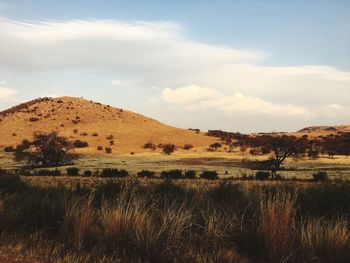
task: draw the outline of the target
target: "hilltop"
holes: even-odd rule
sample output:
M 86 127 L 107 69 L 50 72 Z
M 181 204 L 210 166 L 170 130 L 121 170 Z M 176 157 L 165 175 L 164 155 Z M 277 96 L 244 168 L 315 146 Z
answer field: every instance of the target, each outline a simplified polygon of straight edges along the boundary
M 105 152 L 97 149 L 98 146 L 107 147 L 111 147 L 114 153 L 146 152 L 150 151 L 143 148 L 144 144 L 150 142 L 156 145 L 160 144 L 171 143 L 179 147 L 185 144 L 191 144 L 196 148 L 201 148 L 206 147 L 217 140 L 204 134 L 204 133 L 172 127 L 161 123 L 158 121 L 136 113 L 96 102 L 86 100 L 81 98 L 67 97 L 60 97 L 58 98 L 41 98 L 21 104 L 4 111 L 0 112 L 0 128 L 1 132 L 0 141 L 0 146 L 15 146 L 23 140 L 32 138 L 34 132 L 46 132 L 57 131 L 59 135 L 67 137 L 71 141 L 80 140 L 88 143 L 89 147 L 76 149 L 81 153 L 103 153 Z
M 299 133 L 308 134 L 319 135 L 323 135 L 340 133 L 345 132 L 350 132 L 350 125 L 338 125 L 334 126 L 314 126 L 306 127 L 296 132 Z

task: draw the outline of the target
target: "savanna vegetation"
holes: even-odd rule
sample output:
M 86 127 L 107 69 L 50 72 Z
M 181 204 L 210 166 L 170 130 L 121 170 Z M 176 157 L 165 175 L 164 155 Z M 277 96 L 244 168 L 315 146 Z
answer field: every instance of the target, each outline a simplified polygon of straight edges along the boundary
M 3 175 L 0 178 L 0 250 L 28 256 L 39 262 L 346 262 L 350 255 L 350 228 L 349 223 L 350 187 L 348 183 L 333 183 L 313 184 L 306 187 L 296 183 L 236 183 L 225 180 L 205 181 L 182 180 L 178 181 L 143 179 L 102 181 L 90 187 L 79 183 L 43 185 L 38 181 L 29 183 L 17 176 Z

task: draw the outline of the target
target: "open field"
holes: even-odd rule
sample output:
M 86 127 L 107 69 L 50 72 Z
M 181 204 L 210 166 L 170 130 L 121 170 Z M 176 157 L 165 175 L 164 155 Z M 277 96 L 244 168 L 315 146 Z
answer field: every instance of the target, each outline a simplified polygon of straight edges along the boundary
M 209 152 L 203 153 L 198 153 L 194 151 L 179 151 L 169 156 L 162 154 L 152 152 L 133 155 L 107 155 L 103 156 L 97 155 L 84 155 L 74 163 L 74 167 L 78 167 L 81 171 L 88 170 L 96 171 L 105 168 L 117 168 L 127 170 L 132 176 L 136 176 L 137 172 L 144 170 L 151 170 L 159 173 L 164 170 L 178 169 L 185 170 L 195 170 L 199 172 L 205 170 L 216 170 L 222 178 L 239 178 L 244 175 L 248 176 L 252 176 L 257 172 L 245 167 L 243 160 L 243 155 L 239 153 Z M 350 159 L 343 156 L 336 156 L 333 158 L 325 157 L 321 157 L 315 160 L 310 160 L 306 158 L 295 161 L 292 159 L 287 160 L 279 174 L 286 179 L 311 179 L 313 173 L 326 170 L 331 179 L 342 179 L 346 180 L 350 179 Z M 23 164 L 14 162 L 11 153 L 0 152 L 0 167 L 8 169 L 19 169 Z M 254 157 L 248 154 L 244 156 L 244 161 L 255 160 L 263 160 L 268 158 L 268 156 Z M 53 168 L 60 170 L 64 173 L 67 167 L 71 166 Z

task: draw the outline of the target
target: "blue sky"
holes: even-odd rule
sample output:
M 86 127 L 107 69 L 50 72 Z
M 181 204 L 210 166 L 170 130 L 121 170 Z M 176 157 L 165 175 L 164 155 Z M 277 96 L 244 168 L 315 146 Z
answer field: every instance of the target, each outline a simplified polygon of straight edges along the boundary
M 198 127 L 204 129 L 223 129 L 248 132 L 254 131 L 295 130 L 307 125 L 348 123 L 350 113 L 350 63 L 350 1 L 172 1 L 62 1 L 0 0 L 0 40 L 4 48 L 0 55 L 0 110 L 21 101 L 44 95 L 61 95 L 82 96 L 137 111 L 173 125 L 183 127 Z

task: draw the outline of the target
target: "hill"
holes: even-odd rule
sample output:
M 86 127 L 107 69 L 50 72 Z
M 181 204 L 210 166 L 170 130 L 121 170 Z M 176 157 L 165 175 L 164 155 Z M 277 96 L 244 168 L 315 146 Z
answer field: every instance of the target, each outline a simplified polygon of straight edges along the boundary
M 306 127 L 296 132 L 298 133 L 315 135 L 316 136 L 321 135 L 334 134 L 344 132 L 350 132 L 350 125 L 340 125 L 336 126 L 314 126 Z
M 144 152 L 149 151 L 143 148 L 144 144 L 150 142 L 156 145 L 160 144 L 171 143 L 179 147 L 185 144 L 191 144 L 196 148 L 208 147 L 211 143 L 215 142 L 215 138 L 207 136 L 203 133 L 198 133 L 194 131 L 176 128 L 161 123 L 155 120 L 133 112 L 91 101 L 80 98 L 66 97 L 58 98 L 41 98 L 21 104 L 4 111 L 0 112 L 0 146 L 15 146 L 23 140 L 32 138 L 34 132 L 45 132 L 56 131 L 62 136 L 68 137 L 70 141 L 80 140 L 88 143 L 89 147 L 76 149 L 81 153 L 104 153 L 104 151 L 97 150 L 97 146 L 107 147 L 111 147 L 114 153 Z

